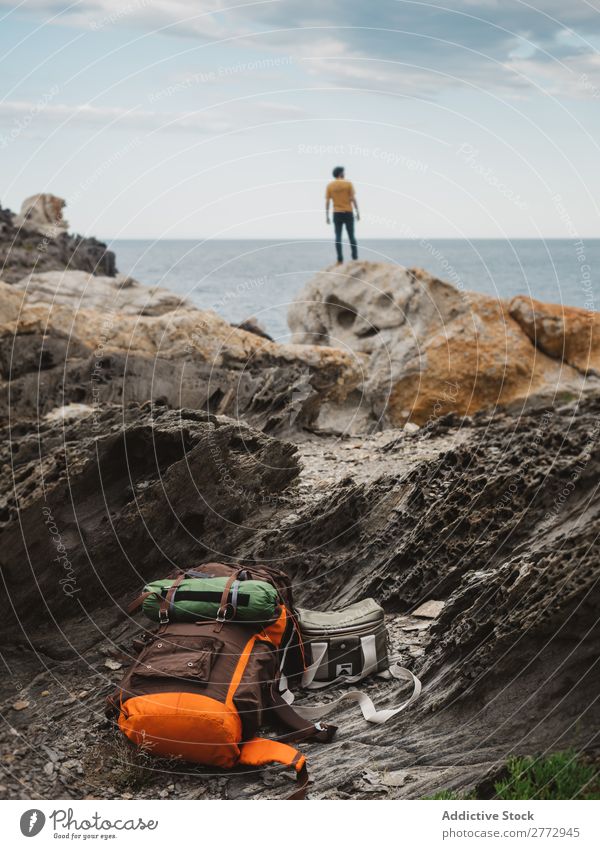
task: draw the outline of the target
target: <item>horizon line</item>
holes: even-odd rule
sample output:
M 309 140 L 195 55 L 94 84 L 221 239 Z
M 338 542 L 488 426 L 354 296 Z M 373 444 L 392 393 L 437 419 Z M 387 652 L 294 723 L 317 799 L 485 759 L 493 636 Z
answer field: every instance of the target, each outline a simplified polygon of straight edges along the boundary
M 525 241 L 539 242 L 562 241 L 575 243 L 579 240 L 592 241 L 600 241 L 600 235 L 592 236 L 578 235 L 577 237 L 569 236 L 468 236 L 460 237 L 450 236 L 396 237 L 384 236 L 369 236 L 362 239 L 362 243 L 373 241 L 416 242 L 451 241 L 461 242 L 494 241 L 502 242 Z M 188 237 L 118 236 L 113 237 L 101 236 L 95 236 L 104 242 L 127 241 L 156 241 L 217 242 L 238 242 L 242 241 L 253 242 L 295 242 L 302 243 L 321 242 L 327 245 L 331 242 L 330 238 L 319 236 L 302 238 L 281 236 L 277 237 Z

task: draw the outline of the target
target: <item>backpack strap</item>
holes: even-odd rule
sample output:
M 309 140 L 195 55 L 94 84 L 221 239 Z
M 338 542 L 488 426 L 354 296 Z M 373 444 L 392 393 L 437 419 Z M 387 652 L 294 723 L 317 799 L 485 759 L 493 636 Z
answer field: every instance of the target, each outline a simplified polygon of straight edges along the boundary
M 289 733 L 276 737 L 279 742 L 297 742 L 305 740 L 311 740 L 315 742 L 330 743 L 338 729 L 336 725 L 317 722 L 307 722 L 307 718 L 302 716 L 276 692 L 272 691 L 273 704 L 264 710 L 264 717 L 268 723 L 270 719 L 270 714 L 274 714 L 276 720 L 281 724 L 291 729 Z
M 186 577 L 185 572 L 183 572 L 175 578 L 162 599 L 159 610 L 159 621 L 163 626 L 169 623 L 169 614 L 173 608 L 174 600 L 177 590 Z
M 295 768 L 297 776 L 297 789 L 287 798 L 291 800 L 305 800 L 308 781 L 308 775 L 305 757 L 297 749 L 278 741 L 262 738 L 254 738 L 250 740 L 240 744 L 240 753 L 239 764 L 246 766 L 264 766 L 270 763 L 278 763 Z
M 227 580 L 222 595 L 216 619 L 217 623 L 214 629 L 215 632 L 219 632 L 228 618 L 231 619 L 235 617 L 237 606 L 237 599 L 239 586 L 239 576 L 245 570 L 237 569 Z M 229 600 L 231 594 L 231 602 Z
M 126 609 L 126 612 L 131 615 L 135 614 L 140 610 L 143 605 L 144 601 L 148 598 L 153 595 L 158 595 L 153 591 L 149 591 L 141 594 L 135 600 L 130 603 Z

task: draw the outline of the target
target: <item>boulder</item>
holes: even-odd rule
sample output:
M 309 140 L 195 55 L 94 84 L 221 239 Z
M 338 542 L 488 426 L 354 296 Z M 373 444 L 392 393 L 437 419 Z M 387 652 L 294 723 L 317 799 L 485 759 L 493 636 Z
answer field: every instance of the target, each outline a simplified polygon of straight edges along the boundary
M 64 218 L 62 213 L 66 204 L 64 200 L 48 193 L 40 193 L 27 198 L 23 201 L 20 212 L 14 219 L 16 227 L 23 227 L 30 231 L 54 238 L 61 233 L 68 231 L 68 223 Z
M 409 269 L 384 263 L 356 261 L 319 272 L 289 308 L 288 322 L 293 334 L 292 341 L 302 344 L 333 345 L 368 356 L 362 383 L 365 401 L 374 419 L 385 425 L 398 427 L 410 422 L 427 426 L 446 413 L 455 412 L 465 416 L 499 407 L 517 410 L 572 399 L 600 389 L 600 380 L 584 377 L 576 368 L 535 347 L 530 337 L 513 317 L 506 301 L 481 294 L 462 291 L 420 269 Z
M 600 316 L 595 311 L 542 302 L 526 296 L 516 296 L 510 303 L 510 314 L 539 350 L 553 358 L 561 360 L 584 374 L 594 374 L 600 377 Z

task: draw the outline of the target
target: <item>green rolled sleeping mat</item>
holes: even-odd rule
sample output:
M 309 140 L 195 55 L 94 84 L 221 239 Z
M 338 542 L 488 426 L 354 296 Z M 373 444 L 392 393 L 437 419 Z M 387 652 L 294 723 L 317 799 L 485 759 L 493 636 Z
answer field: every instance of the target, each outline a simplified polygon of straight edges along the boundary
M 224 577 L 200 578 L 184 578 L 176 589 L 167 612 L 170 621 L 179 622 L 190 622 L 217 619 L 221 605 L 221 600 L 228 578 Z M 279 614 L 278 596 L 277 591 L 270 583 L 257 580 L 243 580 L 233 582 L 228 595 L 227 620 L 250 622 L 258 624 L 272 622 Z M 144 600 L 142 609 L 147 618 L 155 622 L 160 621 L 159 613 L 162 601 L 173 583 L 173 579 L 161 579 L 145 585 L 144 593 L 151 593 Z

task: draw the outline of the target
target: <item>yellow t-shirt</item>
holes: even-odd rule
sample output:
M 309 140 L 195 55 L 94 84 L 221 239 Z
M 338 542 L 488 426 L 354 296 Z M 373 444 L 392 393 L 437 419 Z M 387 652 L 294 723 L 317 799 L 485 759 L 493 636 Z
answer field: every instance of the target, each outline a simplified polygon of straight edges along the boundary
M 352 204 L 351 202 L 354 197 L 354 189 L 353 185 L 350 181 L 343 179 L 335 179 L 327 185 L 326 194 L 326 200 L 332 200 L 333 204 L 334 212 L 352 212 Z

